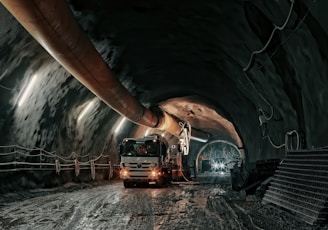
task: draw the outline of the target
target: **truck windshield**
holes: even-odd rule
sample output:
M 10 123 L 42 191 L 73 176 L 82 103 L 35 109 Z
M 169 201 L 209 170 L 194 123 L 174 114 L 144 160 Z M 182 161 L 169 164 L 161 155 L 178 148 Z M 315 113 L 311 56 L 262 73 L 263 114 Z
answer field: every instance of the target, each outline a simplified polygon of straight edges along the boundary
M 151 141 L 143 143 L 129 142 L 124 143 L 124 145 L 121 152 L 121 156 L 136 156 L 140 157 L 159 156 L 160 154 L 160 142 L 156 142 Z

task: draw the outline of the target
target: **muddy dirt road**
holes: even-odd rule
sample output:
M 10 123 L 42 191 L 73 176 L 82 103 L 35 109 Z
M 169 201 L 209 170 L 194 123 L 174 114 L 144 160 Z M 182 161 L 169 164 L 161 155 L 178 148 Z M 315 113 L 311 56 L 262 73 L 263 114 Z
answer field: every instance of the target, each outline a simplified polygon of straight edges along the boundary
M 29 229 L 33 230 L 44 229 L 173 229 L 283 229 L 314 229 L 314 228 L 296 220 L 293 216 L 269 206 L 263 207 L 259 201 L 253 197 L 245 197 L 236 192 L 231 191 L 226 187 L 218 185 L 173 185 L 167 188 L 160 189 L 156 188 L 124 188 L 121 181 L 118 181 L 96 186 L 87 186 L 81 190 L 81 185 L 69 186 L 60 190 L 35 190 L 19 197 L 15 194 L 8 194 L 0 199 L 0 229 Z

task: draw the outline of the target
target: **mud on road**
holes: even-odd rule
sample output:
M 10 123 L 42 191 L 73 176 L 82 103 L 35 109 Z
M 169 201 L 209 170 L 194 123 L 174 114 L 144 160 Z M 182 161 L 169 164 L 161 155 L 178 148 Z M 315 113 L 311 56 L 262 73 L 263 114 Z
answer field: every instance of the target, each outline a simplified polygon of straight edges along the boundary
M 167 188 L 124 188 L 120 180 L 96 186 L 71 185 L 58 189 L 36 190 L 18 194 L 6 194 L 0 198 L 0 229 L 31 229 L 35 230 L 42 229 L 150 229 L 225 229 L 319 229 L 316 227 L 310 226 L 298 220 L 292 215 L 269 205 L 261 206 L 261 201 L 253 196 L 244 196 L 240 193 L 231 190 L 229 186 L 213 185 L 173 185 Z

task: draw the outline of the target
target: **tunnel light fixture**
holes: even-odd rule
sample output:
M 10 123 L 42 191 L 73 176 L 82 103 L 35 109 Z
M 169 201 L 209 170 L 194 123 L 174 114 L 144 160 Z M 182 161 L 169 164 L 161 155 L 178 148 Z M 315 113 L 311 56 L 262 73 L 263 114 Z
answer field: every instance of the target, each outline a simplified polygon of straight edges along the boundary
M 118 133 L 121 129 L 123 125 L 126 120 L 126 119 L 124 116 L 120 121 L 115 130 L 114 133 Z
M 190 139 L 198 142 L 205 143 L 209 140 L 207 139 L 197 137 L 195 137 L 191 135 L 190 138 Z
M 225 164 L 222 162 L 215 162 L 212 164 L 212 168 L 216 170 L 221 169 L 225 169 Z
M 18 102 L 18 107 L 20 107 L 24 104 L 25 104 L 26 101 L 30 95 L 32 91 L 32 89 L 33 89 L 37 79 L 38 79 L 38 74 L 34 74 L 31 78 L 30 81 L 25 89 L 22 94 Z
M 219 167 L 218 163 L 215 163 L 211 166 L 215 169 L 218 169 Z
M 97 98 L 95 98 L 93 99 L 87 103 L 87 104 L 80 113 L 77 120 L 79 122 L 89 113 L 94 106 L 95 102 Z
M 150 131 L 150 129 L 147 129 L 144 135 L 144 136 L 148 136 Z

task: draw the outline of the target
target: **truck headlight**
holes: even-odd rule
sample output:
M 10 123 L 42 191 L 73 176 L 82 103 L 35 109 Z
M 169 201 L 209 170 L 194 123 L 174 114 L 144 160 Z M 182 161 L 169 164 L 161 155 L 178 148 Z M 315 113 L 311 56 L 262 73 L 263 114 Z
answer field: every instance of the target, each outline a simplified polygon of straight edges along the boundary
M 152 170 L 150 175 L 153 177 L 156 177 L 161 175 L 162 174 L 161 171 L 153 170 Z
M 124 177 L 128 176 L 129 174 L 128 170 L 127 169 L 123 169 L 120 171 L 120 175 Z

